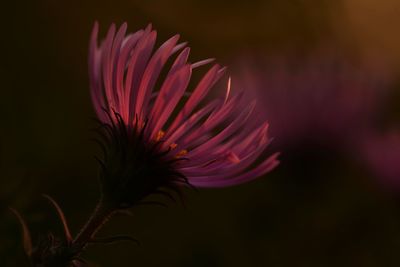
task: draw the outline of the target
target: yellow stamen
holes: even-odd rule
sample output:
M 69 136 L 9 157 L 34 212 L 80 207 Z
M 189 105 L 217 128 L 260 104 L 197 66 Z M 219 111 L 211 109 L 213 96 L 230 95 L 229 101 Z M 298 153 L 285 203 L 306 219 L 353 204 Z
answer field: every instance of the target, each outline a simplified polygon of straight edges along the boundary
M 172 149 L 174 149 L 178 146 L 177 145 L 176 143 L 172 143 L 172 145 L 171 143 L 169 147 Z
M 184 149 L 184 150 L 179 151 L 176 155 L 176 156 L 174 157 L 179 158 L 187 154 L 188 152 L 188 151 Z
M 156 141 L 160 141 L 163 136 L 165 135 L 165 132 L 161 130 L 157 133 L 156 140 Z

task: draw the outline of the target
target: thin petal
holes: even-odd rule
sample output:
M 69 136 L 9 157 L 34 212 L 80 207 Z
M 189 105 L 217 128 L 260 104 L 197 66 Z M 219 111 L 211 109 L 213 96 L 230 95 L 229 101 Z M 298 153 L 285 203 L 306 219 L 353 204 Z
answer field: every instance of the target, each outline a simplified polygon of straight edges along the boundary
M 215 65 L 209 70 L 199 83 L 188 100 L 185 104 L 168 130 L 168 132 L 173 132 L 176 128 L 178 124 L 182 122 L 182 120 L 186 119 L 194 109 L 206 95 L 217 80 L 216 79 L 218 70 L 220 69 L 219 65 Z
M 126 110 L 129 110 L 129 121 L 133 121 L 135 114 L 135 106 L 137 97 L 138 89 L 141 79 L 147 63 L 151 55 L 155 42 L 157 33 L 154 31 L 150 31 L 150 27 L 147 27 L 142 37 L 141 37 L 132 54 L 129 64 L 125 82 L 125 98 L 128 102 L 126 105 L 130 108 L 126 108 Z
M 179 39 L 179 35 L 175 35 L 164 43 L 155 53 L 150 60 L 142 77 L 140 85 L 138 90 L 135 107 L 135 113 L 139 115 L 139 117 L 144 118 L 148 117 L 146 113 L 148 108 L 147 106 L 154 86 L 162 68 L 165 64 L 171 54 L 172 50 Z
M 181 98 L 186 89 L 190 79 L 191 75 L 191 69 L 190 65 L 186 65 L 173 75 L 168 78 L 164 83 L 157 98 L 151 113 L 150 115 L 149 124 L 152 126 L 148 128 L 152 129 L 151 136 L 153 136 L 160 131 L 163 126 L 171 114 L 171 113 Z
M 237 185 L 243 183 L 249 182 L 269 172 L 276 167 L 280 163 L 277 159 L 279 153 L 276 153 L 255 168 L 238 176 L 232 177 L 228 175 L 218 175 L 208 176 L 207 178 L 199 177 L 188 177 L 191 184 L 198 187 L 224 187 Z

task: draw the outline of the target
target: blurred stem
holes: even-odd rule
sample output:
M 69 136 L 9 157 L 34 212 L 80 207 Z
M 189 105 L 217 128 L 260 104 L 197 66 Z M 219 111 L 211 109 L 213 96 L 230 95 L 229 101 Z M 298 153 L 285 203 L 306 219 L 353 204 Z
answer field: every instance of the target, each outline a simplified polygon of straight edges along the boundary
M 105 204 L 105 202 L 101 199 L 97 205 L 93 213 L 87 222 L 76 237 L 73 242 L 73 246 L 79 254 L 83 250 L 89 242 L 93 239 L 96 234 L 102 227 L 112 216 L 117 210 L 113 207 L 109 205 Z

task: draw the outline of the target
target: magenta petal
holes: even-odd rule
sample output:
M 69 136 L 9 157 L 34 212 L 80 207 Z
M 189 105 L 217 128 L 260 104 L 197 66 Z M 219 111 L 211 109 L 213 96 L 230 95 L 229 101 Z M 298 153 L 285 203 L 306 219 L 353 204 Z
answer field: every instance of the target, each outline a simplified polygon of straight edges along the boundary
M 209 70 L 199 83 L 186 103 L 177 116 L 175 120 L 168 130 L 169 133 L 175 130 L 177 125 L 182 122 L 185 118 L 187 118 L 196 106 L 206 95 L 211 88 L 216 82 L 216 75 L 220 65 L 215 65 Z
M 191 145 L 196 146 L 200 144 L 198 141 L 201 136 L 210 132 L 218 125 L 225 121 L 229 115 L 235 115 L 239 112 L 237 109 L 242 97 L 242 93 L 232 98 L 229 102 L 224 104 L 217 110 L 210 115 L 205 122 L 194 131 L 189 134 L 179 143 L 183 146 Z
M 192 69 L 194 69 L 200 67 L 204 65 L 206 65 L 216 60 L 213 58 L 211 58 L 209 59 L 202 60 L 192 64 Z
M 101 56 L 98 50 L 97 44 L 97 40 L 98 30 L 99 26 L 97 22 L 95 22 L 92 32 L 90 41 L 89 50 L 89 71 L 91 91 L 91 97 L 97 116 L 104 122 L 106 118 L 102 108 L 105 107 L 105 104 L 102 92 L 100 64 Z
M 153 47 L 155 43 L 156 37 L 156 32 L 147 32 L 150 30 L 146 29 L 146 30 L 133 51 L 128 67 L 125 83 L 125 99 L 127 99 L 129 108 L 129 121 L 132 121 L 134 116 L 136 108 L 136 100 L 138 92 L 138 88 L 144 71 L 149 58 L 150 58 Z
M 124 85 L 125 76 L 126 72 L 126 67 L 128 63 L 130 54 L 134 48 L 138 41 L 143 35 L 144 31 L 138 31 L 125 39 L 122 45 L 120 54 L 118 58 L 117 64 L 116 77 L 116 89 L 119 94 L 118 96 L 119 100 L 119 104 L 121 115 L 125 121 L 129 122 L 129 115 L 130 111 L 129 106 L 129 99 L 126 99 L 125 94 L 126 89 Z
M 200 145 L 193 150 L 187 155 L 190 157 L 195 157 L 201 153 L 208 150 L 213 148 L 214 146 L 223 141 L 228 137 L 229 137 L 234 133 L 242 126 L 243 126 L 254 109 L 255 106 L 256 105 L 252 104 L 244 110 L 235 120 L 219 133 L 215 136 L 203 144 Z
M 108 107 L 106 108 L 110 109 L 115 108 L 115 102 L 114 93 L 112 85 L 112 76 L 111 78 L 112 73 L 111 54 L 111 52 L 113 40 L 115 33 L 116 28 L 114 24 L 110 27 L 110 28 L 107 34 L 106 39 L 102 47 L 103 52 L 102 50 L 103 55 L 102 60 L 103 67 L 102 72 L 103 76 L 104 88 L 108 102 Z
M 181 52 L 175 60 L 167 76 L 171 76 L 172 75 L 178 70 L 186 64 L 189 56 L 190 50 L 190 48 L 188 47 Z
M 181 124 L 165 141 L 166 144 L 175 143 L 179 143 L 179 138 L 187 132 L 200 120 L 206 115 L 217 107 L 220 103 L 220 101 L 216 100 L 215 100 L 211 102 L 206 106 L 197 112 L 195 113 L 188 119 Z M 168 137 L 168 132 L 167 135 Z
M 188 85 L 191 75 L 191 69 L 190 65 L 186 65 L 173 75 L 168 78 L 167 79 L 161 88 L 159 95 L 155 103 L 152 111 L 149 117 L 149 121 L 150 127 L 149 127 L 152 131 L 150 136 L 154 136 L 158 131 L 160 131 L 171 114 L 171 113 L 181 98 Z
M 175 35 L 175 36 L 166 41 L 155 53 L 148 63 L 144 73 L 143 74 L 140 85 L 138 90 L 135 107 L 135 113 L 139 115 L 139 117 L 146 117 L 147 105 L 154 85 L 160 73 L 162 68 L 171 54 L 172 50 L 179 38 L 179 35 Z
M 190 177 L 190 183 L 195 186 L 202 187 L 224 187 L 237 185 L 243 183 L 249 182 L 269 172 L 275 168 L 280 162 L 276 159 L 280 154 L 276 153 L 255 168 L 247 172 L 235 177 L 225 177 L 220 175 L 218 176 L 210 176 L 205 179 L 198 177 Z
M 190 161 L 187 166 L 200 166 L 204 164 L 209 164 L 206 162 L 210 162 L 210 158 L 215 158 L 217 159 L 225 157 L 228 153 L 233 153 L 239 157 L 240 160 L 246 158 L 260 147 L 264 145 L 267 146 L 269 142 L 267 135 L 266 129 L 268 124 L 265 124 L 255 130 L 251 131 L 244 131 L 230 139 L 228 142 L 220 144 L 214 147 L 212 151 L 207 151 L 207 152 L 197 156 Z M 245 133 L 246 135 L 241 134 Z

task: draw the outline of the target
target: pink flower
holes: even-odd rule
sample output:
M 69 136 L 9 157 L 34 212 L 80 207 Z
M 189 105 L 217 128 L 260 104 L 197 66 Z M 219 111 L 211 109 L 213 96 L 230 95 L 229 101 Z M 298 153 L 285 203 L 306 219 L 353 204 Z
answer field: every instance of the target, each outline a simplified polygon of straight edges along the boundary
M 360 155 L 361 159 L 366 163 L 368 167 L 379 179 L 385 187 L 395 190 L 400 190 L 400 132 L 393 131 L 383 135 L 375 134 L 370 134 L 362 140 L 361 144 Z
M 378 72 L 372 71 L 367 67 L 357 67 L 329 52 L 320 52 L 311 57 L 294 60 L 285 58 L 279 58 L 274 60 L 257 57 L 257 59 L 250 58 L 239 62 L 238 75 L 239 79 L 238 83 L 246 84 L 246 88 L 252 89 L 262 103 L 267 118 L 271 123 L 271 134 L 276 137 L 277 143 L 286 147 L 311 142 L 329 146 L 336 149 L 345 146 L 351 145 L 363 130 L 369 127 L 382 103 L 386 92 L 386 79 Z
M 103 141 L 106 155 L 102 161 L 103 179 L 113 191 L 142 188 L 146 193 L 135 199 L 125 200 L 133 203 L 161 187 L 172 188 L 179 184 L 188 184 L 198 187 L 222 187 L 235 185 L 250 181 L 269 172 L 278 164 L 277 154 L 259 160 L 270 141 L 267 134 L 268 123 L 254 123 L 255 113 L 255 104 L 244 101 L 241 93 L 231 96 L 229 84 L 225 96 L 209 100 L 205 97 L 225 72 L 225 68 L 217 64 L 211 67 L 192 90 L 188 89 L 193 70 L 213 61 L 209 59 L 194 63 L 188 62 L 190 48 L 184 43 L 178 44 L 179 35 L 173 36 L 153 52 L 157 33 L 149 26 L 132 34 L 126 34 L 127 25 L 125 22 L 117 31 L 115 24 L 111 26 L 104 41 L 97 46 L 98 24 L 96 23 L 93 30 L 90 45 L 89 66 L 92 101 L 98 117 L 109 130 Z M 176 52 L 178 54 L 169 66 L 168 61 Z M 166 69 L 165 77 L 159 73 Z

